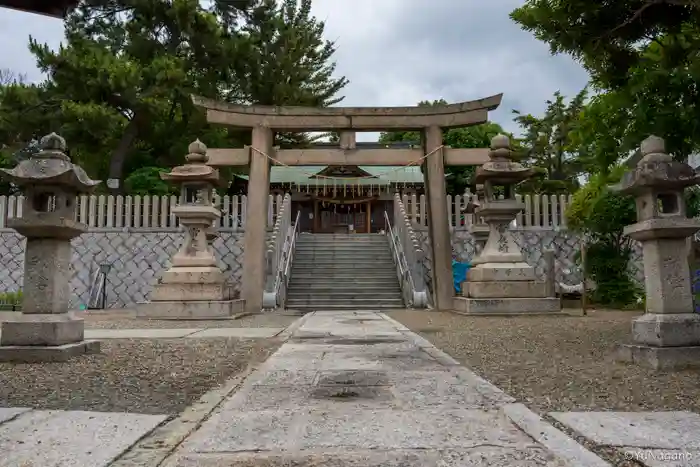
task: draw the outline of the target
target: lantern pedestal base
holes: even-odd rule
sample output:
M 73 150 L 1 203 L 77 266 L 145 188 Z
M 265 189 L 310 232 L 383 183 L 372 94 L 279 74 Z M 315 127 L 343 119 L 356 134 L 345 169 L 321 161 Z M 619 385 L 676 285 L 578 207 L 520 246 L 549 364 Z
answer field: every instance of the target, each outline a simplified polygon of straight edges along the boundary
M 623 344 L 618 347 L 617 356 L 618 362 L 632 363 L 658 370 L 676 370 L 688 368 L 696 368 L 700 367 L 700 346 L 668 347 L 656 347 L 647 345 L 631 344 Z
M 206 301 L 156 301 L 139 303 L 136 308 L 136 317 L 146 319 L 177 320 L 206 320 L 229 319 L 234 315 L 244 312 L 244 300 L 234 300 Z
M 94 354 L 99 354 L 101 350 L 100 342 L 95 340 L 84 340 L 79 342 L 75 342 L 58 346 L 0 346 L 0 362 L 27 363 L 50 362 L 64 362 L 81 355 Z
M 460 314 L 477 315 L 491 315 L 496 316 L 500 315 L 539 314 L 557 314 L 561 312 L 561 304 L 559 298 L 492 298 L 488 299 L 482 298 L 471 298 L 455 297 L 454 302 L 454 311 Z

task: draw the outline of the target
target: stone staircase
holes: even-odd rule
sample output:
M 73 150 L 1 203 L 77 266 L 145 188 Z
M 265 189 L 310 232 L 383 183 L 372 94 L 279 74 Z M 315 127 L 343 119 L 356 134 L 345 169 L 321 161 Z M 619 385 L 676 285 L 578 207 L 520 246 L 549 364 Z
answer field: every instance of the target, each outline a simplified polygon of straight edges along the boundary
M 387 236 L 379 234 L 300 234 L 297 240 L 296 249 L 287 296 L 287 309 L 303 311 L 326 310 L 382 310 L 403 308 L 404 304 Z

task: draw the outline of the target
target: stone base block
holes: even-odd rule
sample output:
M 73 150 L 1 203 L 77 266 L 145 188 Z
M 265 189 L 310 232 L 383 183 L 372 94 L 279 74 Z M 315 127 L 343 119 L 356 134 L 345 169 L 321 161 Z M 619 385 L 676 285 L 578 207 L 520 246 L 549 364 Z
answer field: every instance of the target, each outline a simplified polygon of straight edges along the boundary
M 537 281 L 509 281 L 487 282 L 470 282 L 468 281 L 463 284 L 463 296 L 473 298 L 502 298 L 507 297 L 530 298 L 544 298 L 547 296 L 546 283 Z
M 150 298 L 152 302 L 165 301 L 224 301 L 224 283 L 159 283 L 154 286 L 150 294 Z
M 647 313 L 633 321 L 632 326 L 633 341 L 637 344 L 661 347 L 700 346 L 700 314 L 696 313 L 670 314 L 663 314 Z
M 645 345 L 633 344 L 623 344 L 618 347 L 616 356 L 618 361 L 636 364 L 657 370 L 675 370 L 687 368 L 700 368 L 700 346 L 670 347 L 657 347 Z
M 85 341 L 75 342 L 58 346 L 0 346 L 0 362 L 27 363 L 50 362 L 64 362 L 81 355 L 94 354 L 100 353 L 101 349 L 100 342 L 95 340 L 83 340 Z
M 23 314 L 16 318 L 3 322 L 1 326 L 0 346 L 58 346 L 83 341 L 84 335 L 84 320 L 80 318 L 75 318 L 67 314 L 48 315 L 40 314 Z
M 473 267 L 467 273 L 467 281 L 472 282 L 523 281 L 536 281 L 536 276 L 534 268 L 526 263 L 484 263 Z
M 136 317 L 147 319 L 198 320 L 229 319 L 234 315 L 244 312 L 244 300 L 231 300 L 229 301 L 156 301 L 139 303 L 136 308 Z
M 496 299 L 474 298 L 468 298 L 456 297 L 454 300 L 454 312 L 472 315 L 507 315 L 530 314 L 548 314 L 559 313 L 561 309 L 560 299 L 556 298 L 500 298 Z
M 225 280 L 223 273 L 218 267 L 173 267 L 163 273 L 160 281 L 164 284 L 222 284 Z

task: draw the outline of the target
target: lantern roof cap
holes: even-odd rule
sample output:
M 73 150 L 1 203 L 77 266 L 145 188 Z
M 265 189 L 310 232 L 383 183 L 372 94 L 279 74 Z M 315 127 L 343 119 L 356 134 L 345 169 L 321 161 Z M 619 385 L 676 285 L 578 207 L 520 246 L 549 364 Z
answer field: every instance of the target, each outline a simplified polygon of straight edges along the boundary
M 207 146 L 198 139 L 188 145 L 188 153 L 185 157 L 186 163 L 183 165 L 175 167 L 169 172 L 160 174 L 161 179 L 178 184 L 190 182 L 195 182 L 207 183 L 219 186 L 221 182 L 218 170 L 206 164 L 208 160 L 207 151 Z
M 80 192 L 91 192 L 101 182 L 97 180 L 92 180 L 80 166 L 72 163 L 70 158 L 66 153 L 66 140 L 56 133 L 51 133 L 41 138 L 39 145 L 40 151 L 23 160 L 15 167 L 11 169 L 0 169 L 0 177 L 18 186 L 39 185 L 62 186 Z
M 503 134 L 498 134 L 491 139 L 491 148 L 489 154 L 489 160 L 480 167 L 477 167 L 473 182 L 477 184 L 482 184 L 487 181 L 500 184 L 511 185 L 530 178 L 535 172 L 531 169 L 524 167 L 520 162 L 516 161 L 511 146 L 509 137 Z
M 691 166 L 686 163 L 674 160 L 666 151 L 664 139 L 656 136 L 650 136 L 641 143 L 641 151 L 642 157 L 635 168 L 624 173 L 619 183 L 611 187 L 615 191 L 625 194 L 638 194 L 656 189 L 682 191 L 686 187 L 698 184 L 700 177 Z

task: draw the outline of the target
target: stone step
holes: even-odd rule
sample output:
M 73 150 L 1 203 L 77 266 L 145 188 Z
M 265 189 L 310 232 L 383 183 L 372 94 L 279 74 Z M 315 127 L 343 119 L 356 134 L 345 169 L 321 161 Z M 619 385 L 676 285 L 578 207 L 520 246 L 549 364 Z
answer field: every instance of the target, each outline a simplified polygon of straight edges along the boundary
M 347 256 L 353 256 L 372 257 L 379 256 L 391 258 L 392 256 L 391 252 L 386 248 L 380 249 L 363 249 L 337 250 L 295 250 L 295 257 L 299 256 L 310 257 L 324 257 Z
M 367 248 L 374 250 L 388 250 L 390 246 L 386 243 L 374 244 L 375 243 L 367 244 L 349 244 L 337 243 L 319 244 L 297 243 L 295 248 L 303 250 L 323 251 L 330 250 L 355 250 Z
M 371 277 L 345 276 L 315 277 L 298 277 L 292 276 L 289 287 L 304 286 L 312 286 L 321 288 L 326 287 L 337 287 L 340 283 L 345 287 L 358 288 L 362 288 L 375 286 L 380 287 L 399 287 L 397 277 L 388 275 L 384 277 L 378 276 Z
M 289 309 L 308 310 L 354 310 L 401 309 L 405 307 L 403 300 L 385 300 L 381 301 L 375 300 L 371 300 L 363 302 L 350 301 L 340 302 L 313 302 L 292 300 L 288 300 L 285 307 Z
M 339 284 L 309 284 L 289 283 L 288 293 L 295 292 L 293 293 L 314 294 L 332 294 L 339 291 L 339 285 L 342 286 L 341 293 L 354 294 L 392 293 L 396 294 L 400 294 L 401 290 L 398 284 L 377 285 L 369 284 L 365 286 L 359 286 L 345 283 Z
M 392 260 L 373 259 L 365 260 L 360 258 L 356 259 L 345 258 L 329 259 L 318 260 L 312 259 L 297 259 L 294 260 L 292 267 L 303 266 L 313 266 L 319 268 L 329 268 L 354 266 L 368 268 L 372 268 L 381 267 L 385 269 L 394 269 L 394 264 Z
M 384 271 L 394 271 L 395 269 L 393 264 L 385 264 L 369 265 L 366 263 L 349 263 L 328 263 L 324 264 L 310 263 L 306 264 L 302 263 L 301 264 L 295 263 L 292 267 L 292 275 L 296 272 L 307 270 L 312 271 L 310 270 L 321 272 L 326 271 L 331 272 L 341 270 L 354 270 L 371 272 Z
M 295 261 L 299 259 L 325 261 L 323 260 L 346 259 L 358 259 L 369 260 L 378 259 L 390 261 L 393 261 L 393 257 L 387 252 L 367 253 L 365 250 L 352 253 L 335 254 L 331 253 L 319 254 L 315 254 L 301 253 L 297 252 L 294 256 Z
M 321 300 L 329 301 L 367 299 L 368 300 L 382 300 L 387 299 L 394 300 L 396 299 L 401 300 L 402 295 L 400 291 L 393 290 L 380 292 L 372 290 L 366 292 L 338 290 L 323 293 L 321 292 L 301 289 L 301 290 L 290 288 L 287 294 L 287 299 L 303 299 L 316 301 Z
M 339 240 L 331 241 L 333 240 L 315 241 L 296 241 L 297 245 L 310 246 L 331 246 L 338 245 L 354 247 L 367 246 L 385 246 L 389 244 L 386 239 L 379 239 L 381 240 L 365 241 L 347 241 Z

